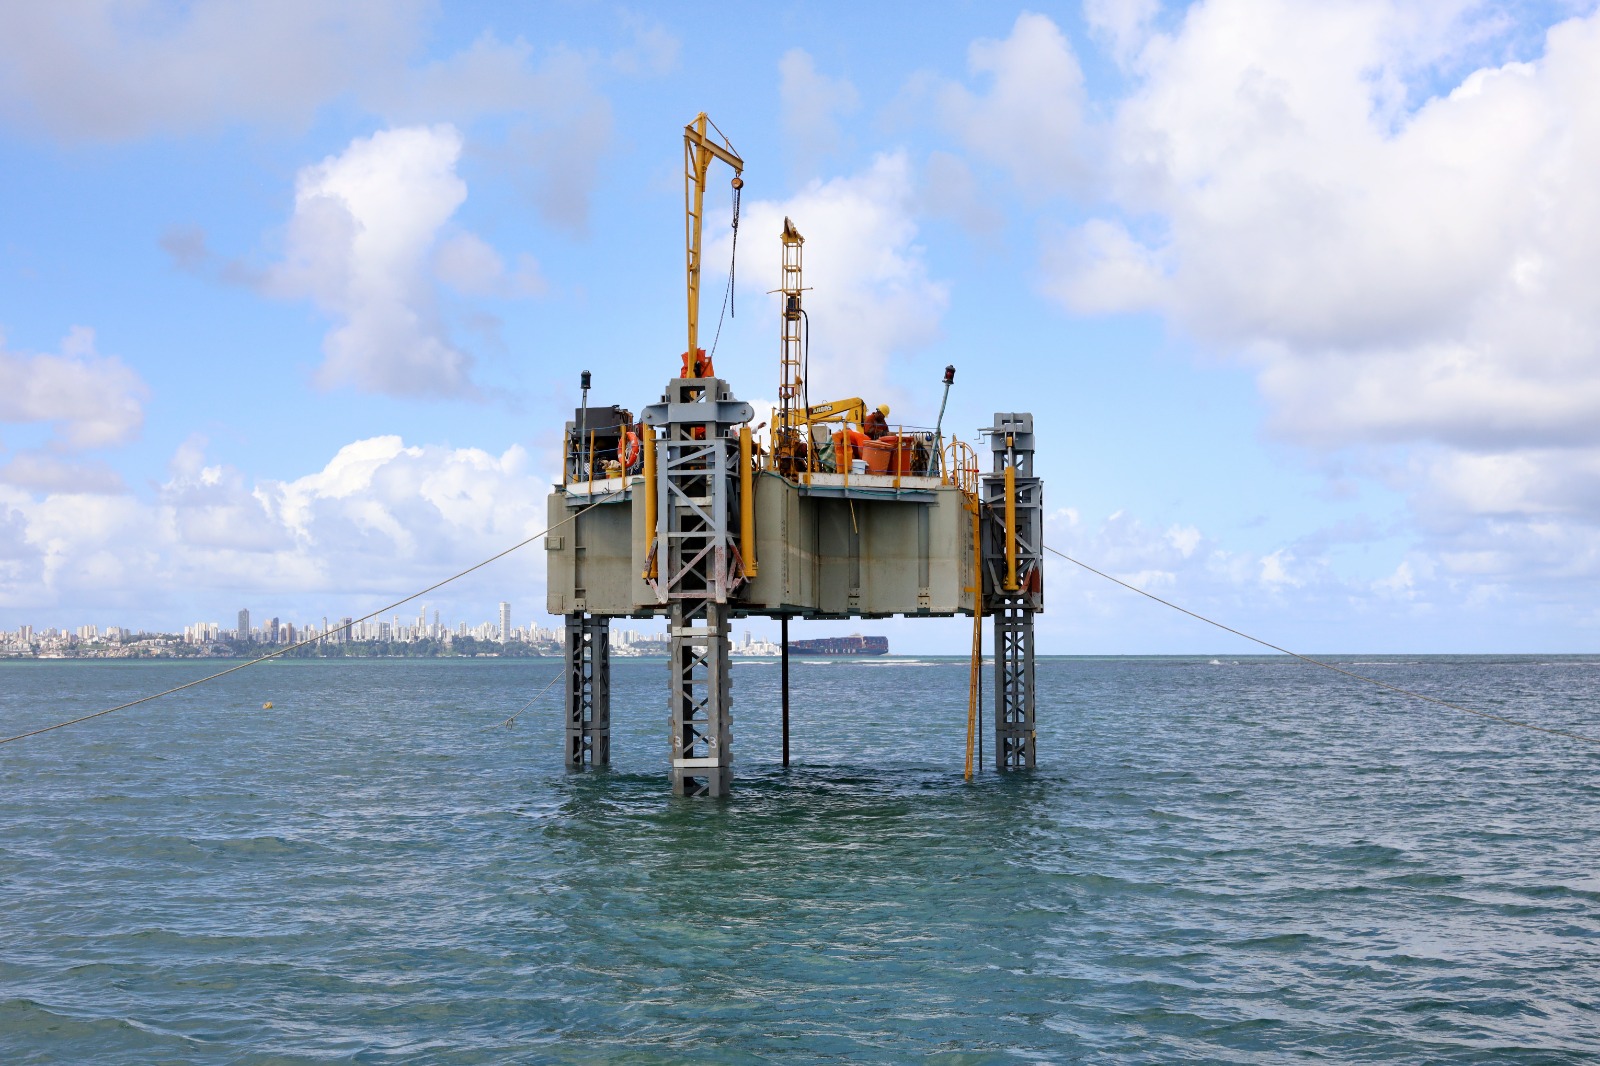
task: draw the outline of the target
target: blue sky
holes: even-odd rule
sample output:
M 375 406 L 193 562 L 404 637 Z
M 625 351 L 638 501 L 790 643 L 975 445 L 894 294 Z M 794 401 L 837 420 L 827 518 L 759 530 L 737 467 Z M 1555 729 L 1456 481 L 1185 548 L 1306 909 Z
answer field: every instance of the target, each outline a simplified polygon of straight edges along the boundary
M 1600 23 L 1592 4 L 1192 3 L 777 5 L 761 20 L 699 5 L 170 3 L 90 0 L 0 10 L 0 627 L 111 624 L 169 628 L 251 612 L 305 620 L 365 612 L 539 530 L 557 437 L 584 367 L 595 372 L 595 400 L 637 408 L 655 398 L 683 346 L 681 126 L 704 108 L 747 160 L 735 318 L 725 323 L 716 364 L 745 399 L 775 397 L 777 224 L 788 213 L 807 236 L 814 392 L 884 399 L 910 422 L 933 420 L 943 365 L 959 367 L 947 422 L 968 435 L 999 409 L 1032 409 L 1038 421 L 1051 544 L 1162 595 L 1304 651 L 1594 651 L 1600 640 L 1600 313 L 1592 296 L 1600 252 Z M 1051 565 L 1041 645 L 1049 653 L 1244 651 L 1249 647 L 1063 565 Z M 542 553 L 531 551 L 429 602 L 450 619 L 487 620 L 503 597 L 526 622 L 542 599 Z M 705 317 L 715 324 L 728 258 L 728 187 L 718 174 L 710 196 Z M 963 624 L 872 623 L 908 650 L 963 651 Z

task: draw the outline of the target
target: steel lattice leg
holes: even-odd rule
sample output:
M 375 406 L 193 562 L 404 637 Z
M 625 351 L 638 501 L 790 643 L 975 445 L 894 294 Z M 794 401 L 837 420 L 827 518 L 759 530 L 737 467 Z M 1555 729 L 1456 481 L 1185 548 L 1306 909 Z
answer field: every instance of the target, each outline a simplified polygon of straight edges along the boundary
M 1034 611 L 1023 606 L 1020 599 L 1006 599 L 994 615 L 994 633 L 996 680 L 995 689 L 995 764 L 997 770 L 1032 769 L 1035 765 L 1036 750 L 1035 708 Z
M 566 616 L 566 698 L 567 738 L 566 761 L 569 769 L 609 765 L 610 757 L 609 652 L 609 619 L 604 616 L 575 614 Z
M 731 754 L 732 716 L 729 621 L 726 605 L 703 603 L 673 605 L 670 624 L 671 778 L 674 795 L 719 796 L 726 794 L 731 784 Z

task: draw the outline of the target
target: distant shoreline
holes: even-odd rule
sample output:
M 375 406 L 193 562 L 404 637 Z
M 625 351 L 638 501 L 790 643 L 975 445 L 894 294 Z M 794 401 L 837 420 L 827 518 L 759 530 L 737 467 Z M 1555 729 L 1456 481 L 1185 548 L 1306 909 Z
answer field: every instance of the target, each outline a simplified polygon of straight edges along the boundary
M 508 656 L 312 656 L 265 659 L 239 656 L 192 656 L 82 657 L 0 656 L 0 666 L 25 663 L 88 666 L 121 665 L 234 664 L 258 662 L 261 666 L 284 663 L 340 665 L 379 663 L 560 663 L 564 655 L 534 655 Z M 1414 662 L 1455 659 L 1594 660 L 1600 666 L 1600 651 L 1582 652 L 1354 652 L 1316 653 L 1311 657 L 1350 664 L 1354 660 L 1380 665 L 1403 665 Z M 1202 665 L 1225 666 L 1253 662 L 1276 662 L 1304 666 L 1293 656 L 1275 653 L 1234 653 L 1194 652 L 1190 653 L 1074 653 L 1038 654 L 1037 660 L 1094 662 L 1111 660 L 1200 661 Z M 791 664 L 883 665 L 932 660 L 965 663 L 970 660 L 967 654 L 902 652 L 884 656 L 790 655 Z M 662 663 L 668 661 L 668 655 L 611 656 L 612 663 Z M 780 656 L 744 656 L 734 653 L 733 660 L 746 663 L 780 663 Z M 984 652 L 984 665 L 993 666 L 993 652 Z

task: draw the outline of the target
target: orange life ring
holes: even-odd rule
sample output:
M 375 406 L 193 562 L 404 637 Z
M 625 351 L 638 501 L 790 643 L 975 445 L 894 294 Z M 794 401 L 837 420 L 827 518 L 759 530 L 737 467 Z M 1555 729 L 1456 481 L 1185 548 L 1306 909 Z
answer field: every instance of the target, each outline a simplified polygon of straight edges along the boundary
M 640 436 L 630 428 L 619 442 L 617 456 L 624 470 L 631 470 L 639 463 L 641 445 Z

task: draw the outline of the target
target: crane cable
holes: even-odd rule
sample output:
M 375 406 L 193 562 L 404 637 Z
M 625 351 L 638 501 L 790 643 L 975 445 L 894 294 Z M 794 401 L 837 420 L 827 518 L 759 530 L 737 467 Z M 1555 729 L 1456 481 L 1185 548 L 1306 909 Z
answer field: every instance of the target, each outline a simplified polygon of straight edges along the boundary
M 327 638 L 331 634 L 321 634 L 210 675 L 128 702 L 75 718 L 58 722 L 16 735 L 0 738 L 0 746 L 124 710 L 168 696 L 279 657 Z M 348 631 L 357 624 L 367 621 L 423 596 L 489 565 L 551 533 L 605 502 L 606 497 L 625 490 L 615 489 L 551 526 L 482 561 L 415 593 L 340 626 L 335 631 Z
M 1252 642 L 1307 663 L 1405 696 L 1435 704 L 1456 711 L 1520 728 L 1568 738 L 1600 746 L 1600 739 L 1560 729 L 1533 724 L 1457 704 L 1382 681 L 1290 650 L 1227 625 L 1188 609 L 1111 575 L 1048 545 L 1042 545 L 1044 549 L 1077 566 L 1122 587 L 1184 614 Z
M 741 186 L 735 185 L 733 189 L 732 227 L 732 248 L 730 256 L 730 264 L 722 309 L 708 360 L 713 359 L 720 339 L 720 334 L 725 317 L 736 317 L 734 310 L 734 292 L 741 195 Z

